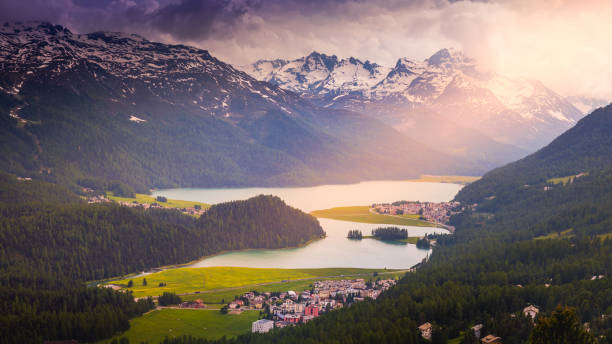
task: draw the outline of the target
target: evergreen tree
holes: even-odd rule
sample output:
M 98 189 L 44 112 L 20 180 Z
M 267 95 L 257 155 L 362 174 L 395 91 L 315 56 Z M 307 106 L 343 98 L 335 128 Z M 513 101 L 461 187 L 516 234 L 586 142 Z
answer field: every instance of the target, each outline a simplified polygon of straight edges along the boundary
M 585 330 L 578 320 L 576 313 L 574 308 L 558 306 L 552 313 L 550 317 L 539 317 L 536 325 L 529 339 L 529 344 L 594 344 L 597 342 L 590 333 Z

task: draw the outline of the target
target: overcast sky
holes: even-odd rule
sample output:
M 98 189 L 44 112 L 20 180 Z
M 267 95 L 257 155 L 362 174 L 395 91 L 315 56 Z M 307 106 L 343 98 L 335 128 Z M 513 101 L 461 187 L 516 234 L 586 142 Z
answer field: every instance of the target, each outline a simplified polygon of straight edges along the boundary
M 229 63 L 241 65 L 263 58 L 297 58 L 314 50 L 343 57 L 352 56 L 390 66 L 400 57 L 424 59 L 443 47 L 454 47 L 479 60 L 482 64 L 503 74 L 537 79 L 564 95 L 579 95 L 612 99 L 612 1 L 596 0 L 552 0 L 538 1 L 518 0 L 464 1 L 432 0 L 234 0 L 13 0 L 1 0 L 0 5 L 0 21 L 44 20 L 67 26 L 74 32 L 84 33 L 100 30 L 122 31 L 141 34 L 151 40 L 194 45 L 208 50 L 215 56 Z

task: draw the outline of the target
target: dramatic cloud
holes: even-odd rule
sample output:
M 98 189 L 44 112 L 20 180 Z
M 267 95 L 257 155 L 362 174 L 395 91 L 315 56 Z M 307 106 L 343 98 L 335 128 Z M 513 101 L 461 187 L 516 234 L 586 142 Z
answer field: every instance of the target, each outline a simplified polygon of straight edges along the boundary
M 353 56 L 392 66 L 400 56 L 424 59 L 444 46 L 462 49 L 488 67 L 507 75 L 539 79 L 562 94 L 606 98 L 612 100 L 612 47 L 609 43 L 609 34 L 612 30 L 612 2 L 600 0 L 571 1 L 567 0 L 538 1 L 518 0 L 464 1 L 430 0 L 326 0 L 217 0 L 209 1 L 187 0 L 147 0 L 143 1 L 121 0 L 10 0 L 0 2 L 0 20 L 46 20 L 65 25 L 75 32 L 89 32 L 99 30 L 127 31 L 165 42 L 191 44 L 211 51 L 213 55 L 234 64 L 246 64 L 262 58 L 297 58 L 314 50 L 343 57 Z

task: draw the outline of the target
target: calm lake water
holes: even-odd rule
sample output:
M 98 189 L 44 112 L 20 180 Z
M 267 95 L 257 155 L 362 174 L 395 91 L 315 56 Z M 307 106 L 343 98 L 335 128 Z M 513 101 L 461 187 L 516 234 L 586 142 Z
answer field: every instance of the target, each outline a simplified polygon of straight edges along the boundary
M 345 238 L 350 229 L 359 229 L 368 234 L 375 228 L 388 225 L 369 224 L 323 219 L 318 219 L 327 234 L 326 238 L 312 243 L 304 247 L 274 250 L 254 250 L 230 252 L 204 259 L 193 264 L 191 267 L 225 266 L 288 268 L 356 267 L 363 268 L 387 268 L 396 269 L 409 268 L 419 262 L 429 254 L 429 250 L 417 249 L 415 245 L 386 242 L 370 239 L 356 241 Z M 262 194 L 278 196 L 288 204 L 306 212 L 340 206 L 365 205 L 401 200 L 438 202 L 451 200 L 463 186 L 449 183 L 420 183 L 396 181 L 377 181 L 346 185 L 328 185 L 312 187 L 286 188 L 246 188 L 224 189 L 170 189 L 154 191 L 153 196 L 161 195 L 173 199 L 197 201 L 212 204 L 234 200 L 241 200 Z M 427 233 L 446 233 L 445 229 L 404 226 L 399 226 L 409 230 L 410 236 L 421 236 Z

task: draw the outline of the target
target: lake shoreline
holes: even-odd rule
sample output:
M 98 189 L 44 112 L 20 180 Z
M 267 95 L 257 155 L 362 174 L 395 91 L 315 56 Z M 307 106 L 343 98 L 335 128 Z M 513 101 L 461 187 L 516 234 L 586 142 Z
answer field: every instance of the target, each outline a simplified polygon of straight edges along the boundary
M 360 223 L 348 218 L 341 219 L 317 218 L 326 234 L 326 238 L 314 238 L 295 246 L 273 249 L 252 248 L 241 250 L 224 250 L 180 264 L 172 264 L 148 270 L 153 272 L 168 269 L 191 267 L 226 266 L 265 268 L 314 268 L 337 267 L 406 269 L 421 261 L 427 253 L 418 249 L 412 244 L 374 240 L 357 243 L 346 240 L 346 232 L 350 229 L 358 229 L 367 234 L 373 229 L 390 225 L 409 229 L 411 236 L 420 237 L 428 233 L 447 233 L 448 229 L 438 224 L 422 221 L 412 215 L 402 219 L 389 216 L 380 218 Z M 307 213 L 320 209 L 359 204 L 386 203 L 404 199 L 417 200 L 424 202 L 445 202 L 451 200 L 462 187 L 458 184 L 428 183 L 417 183 L 402 181 L 381 181 L 335 186 L 321 186 L 309 188 L 276 188 L 266 189 L 250 188 L 228 189 L 176 189 L 156 190 L 155 195 L 163 196 L 169 199 L 188 200 L 211 204 L 247 199 L 262 194 L 271 194 L 279 197 L 288 205 Z M 373 214 L 365 208 L 364 213 L 369 216 Z
M 237 250 L 225 250 L 209 255 L 203 256 L 185 263 L 165 265 L 163 266 L 152 268 L 147 271 L 131 273 L 126 275 L 114 277 L 109 279 L 89 281 L 86 284 L 106 284 L 113 281 L 122 280 L 130 277 L 134 278 L 173 269 L 188 268 L 192 265 L 197 263 L 203 260 L 224 254 L 238 252 L 245 252 L 257 250 L 283 250 L 301 248 L 318 241 L 325 239 L 326 235 L 321 237 L 313 238 L 299 245 L 279 248 L 252 248 Z

